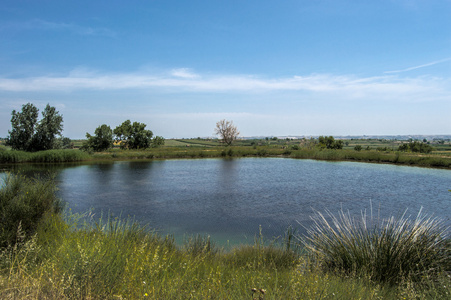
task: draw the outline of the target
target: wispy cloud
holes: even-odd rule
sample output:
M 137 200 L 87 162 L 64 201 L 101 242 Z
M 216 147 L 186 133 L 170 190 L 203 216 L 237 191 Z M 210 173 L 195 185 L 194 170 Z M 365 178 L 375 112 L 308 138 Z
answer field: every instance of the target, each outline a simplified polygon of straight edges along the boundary
M 0 91 L 20 92 L 27 91 L 62 91 L 97 90 L 148 89 L 154 91 L 177 93 L 201 92 L 240 93 L 264 93 L 286 91 L 298 93 L 305 93 L 338 97 L 342 99 L 391 99 L 411 101 L 423 101 L 451 99 L 451 78 L 424 77 L 404 78 L 392 75 L 373 77 L 339 76 L 328 74 L 314 74 L 306 76 L 297 76 L 277 78 L 269 78 L 247 75 L 201 75 L 182 68 L 159 74 L 141 73 L 122 73 L 106 74 L 82 69 L 78 69 L 63 76 L 44 76 L 21 78 L 0 78 Z
M 94 36 L 99 36 L 116 37 L 116 33 L 110 29 L 99 27 L 83 26 L 76 24 L 69 23 L 65 23 L 51 22 L 39 19 L 35 19 L 25 22 L 13 22 L 4 24 L 0 26 L 0 30 L 16 30 L 20 31 L 25 30 L 41 30 L 59 32 L 68 32 L 79 35 Z
M 451 61 L 451 58 L 447 58 L 445 59 L 439 60 L 424 64 L 416 66 L 403 69 L 399 70 L 387 71 L 383 73 L 389 74 L 406 72 L 422 68 L 446 62 Z
M 199 78 L 199 76 L 200 75 L 196 74 L 189 69 L 185 68 L 181 68 L 177 69 L 173 69 L 170 73 L 172 76 L 177 77 L 191 79 Z

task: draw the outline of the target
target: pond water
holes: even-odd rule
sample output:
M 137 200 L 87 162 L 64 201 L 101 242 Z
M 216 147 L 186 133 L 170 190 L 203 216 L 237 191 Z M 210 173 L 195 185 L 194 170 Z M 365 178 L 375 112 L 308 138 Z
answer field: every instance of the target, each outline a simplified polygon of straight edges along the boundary
M 310 217 L 315 210 L 323 212 L 329 210 L 334 213 L 342 208 L 357 216 L 365 209 L 369 215 L 372 206 L 373 215 L 388 216 L 400 216 L 407 208 L 407 214 L 415 217 L 422 206 L 424 212 L 445 219 L 449 224 L 451 213 L 451 170 L 445 170 L 347 162 L 329 162 L 280 158 L 242 158 L 238 159 L 210 159 L 112 162 L 106 163 L 64 166 L 55 166 L 60 195 L 73 212 L 85 213 L 92 209 L 96 216 L 109 213 L 123 218 L 131 216 L 164 234 L 173 234 L 178 242 L 193 234 L 209 234 L 216 243 L 220 245 L 246 243 L 253 243 L 260 226 L 265 237 L 269 239 L 282 235 L 290 225 L 303 232 L 302 226 L 310 226 Z

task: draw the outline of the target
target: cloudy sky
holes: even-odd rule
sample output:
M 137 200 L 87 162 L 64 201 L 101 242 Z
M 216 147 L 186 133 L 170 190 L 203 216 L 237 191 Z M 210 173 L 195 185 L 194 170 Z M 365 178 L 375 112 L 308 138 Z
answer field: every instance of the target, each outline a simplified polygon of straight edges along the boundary
M 233 120 L 243 136 L 334 135 L 451 134 L 451 0 L 285 0 L 281 1 L 265 0 L 185 0 L 121 1 L 3 0 L 0 9 L 0 137 L 6 137 L 11 127 L 11 110 L 20 110 L 23 104 L 30 102 L 42 110 L 47 103 L 57 108 L 64 118 L 64 135 L 71 138 L 82 138 L 101 124 L 107 124 L 113 128 L 128 119 L 145 123 L 156 134 L 166 138 L 212 136 L 216 121 L 223 119 Z

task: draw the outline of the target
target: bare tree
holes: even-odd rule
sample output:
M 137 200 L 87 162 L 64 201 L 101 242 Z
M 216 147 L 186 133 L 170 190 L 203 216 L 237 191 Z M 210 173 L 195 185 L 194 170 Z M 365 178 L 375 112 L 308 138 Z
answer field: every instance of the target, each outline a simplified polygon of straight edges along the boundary
M 236 126 L 233 125 L 233 121 L 227 121 L 224 119 L 216 123 L 215 134 L 220 136 L 226 145 L 231 145 L 234 140 L 238 137 L 239 133 Z

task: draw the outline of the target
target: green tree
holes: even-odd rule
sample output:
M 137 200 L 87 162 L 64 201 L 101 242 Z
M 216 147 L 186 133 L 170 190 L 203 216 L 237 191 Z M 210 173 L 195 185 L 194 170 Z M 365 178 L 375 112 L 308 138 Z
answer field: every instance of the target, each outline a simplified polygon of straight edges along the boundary
M 9 135 L 7 142 L 14 150 L 34 151 L 47 150 L 56 148 L 61 143 L 57 143 L 57 135 L 61 136 L 63 128 L 63 118 L 56 109 L 48 104 L 42 114 L 42 118 L 38 123 L 38 114 L 39 110 L 32 103 L 28 103 L 22 106 L 22 111 L 20 112 L 12 111 L 12 116 L 11 120 L 12 130 L 8 131 Z
M 37 124 L 38 116 L 38 110 L 32 103 L 28 103 L 24 105 L 23 104 L 21 112 L 12 111 L 12 116 L 11 120 L 12 130 L 7 132 L 10 134 L 7 138 L 7 144 L 11 146 L 13 150 L 18 150 L 31 151 L 33 146 L 33 137 L 35 133 L 35 128 Z
M 88 133 L 86 135 L 87 141 L 83 142 L 82 150 L 105 151 L 113 146 L 113 132 L 109 125 L 103 124 L 96 128 L 93 136 Z
M 74 144 L 70 138 L 66 137 L 61 137 L 58 141 L 59 145 L 58 148 L 67 149 L 72 149 L 74 148 Z
M 155 136 L 153 140 L 152 141 L 152 147 L 156 148 L 161 146 L 165 144 L 165 139 L 163 137 L 159 136 Z
M 435 149 L 433 147 L 425 143 L 424 143 L 417 141 L 410 141 L 409 143 L 400 145 L 398 148 L 398 151 L 403 151 L 407 152 L 407 151 L 411 152 L 428 153 L 433 152 L 431 151 Z
M 344 144 L 342 140 L 335 140 L 333 136 L 323 137 L 325 136 L 320 136 L 318 139 L 319 144 L 318 145 L 320 148 L 325 149 L 323 148 L 330 149 L 342 149 Z
M 48 150 L 56 148 L 56 136 L 59 135 L 60 137 L 63 129 L 63 118 L 55 108 L 48 104 L 42 113 L 43 117 L 39 123 L 36 128 L 36 132 L 33 139 L 34 150 L 37 151 L 44 150 Z
M 126 120 L 120 125 L 115 128 L 112 132 L 116 135 L 116 139 L 122 142 L 121 144 L 121 148 L 136 149 L 142 149 L 149 148 L 151 145 L 153 133 L 151 130 L 145 130 L 146 124 L 142 123 L 136 122 L 131 123 L 130 120 Z

